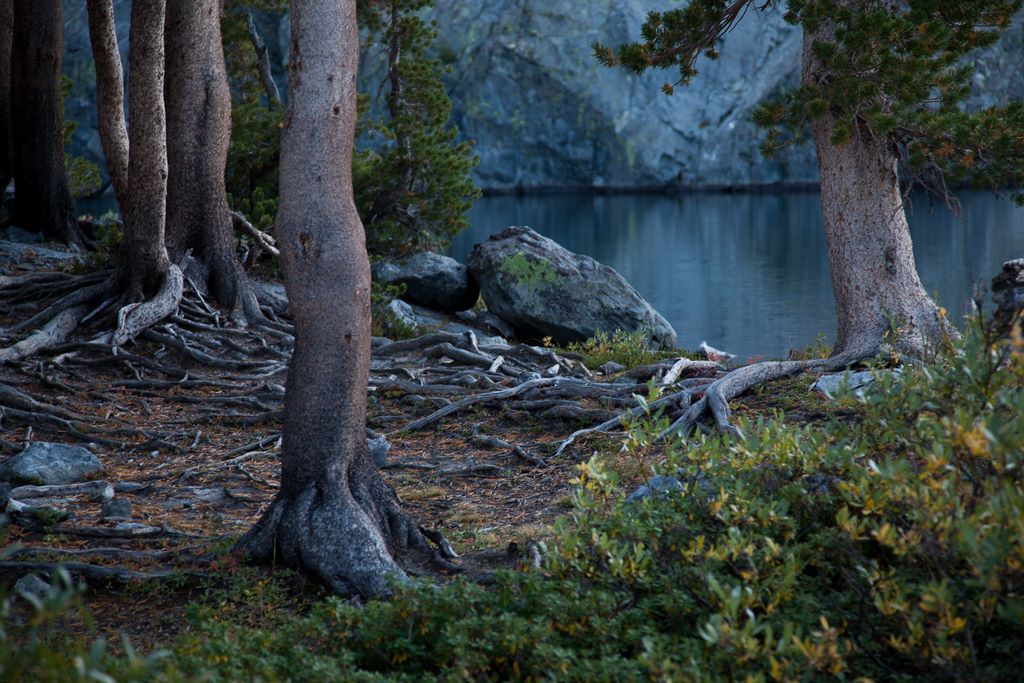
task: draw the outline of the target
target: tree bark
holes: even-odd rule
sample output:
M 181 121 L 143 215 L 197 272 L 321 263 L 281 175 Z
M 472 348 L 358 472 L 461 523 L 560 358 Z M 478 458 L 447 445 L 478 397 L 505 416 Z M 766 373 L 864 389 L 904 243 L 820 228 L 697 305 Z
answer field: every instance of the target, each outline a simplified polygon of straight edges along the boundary
M 122 208 L 125 227 L 121 265 L 127 279 L 128 297 L 135 301 L 150 297 L 158 290 L 168 272 L 169 262 L 164 242 L 167 174 L 166 124 L 164 102 L 164 28 L 165 0 L 134 0 L 131 9 L 129 60 L 130 71 L 129 92 L 130 121 L 127 202 Z
M 165 96 L 168 119 L 167 131 L 169 171 L 166 242 L 170 258 L 177 263 L 189 249 L 208 271 L 208 286 L 218 302 L 230 308 L 258 315 L 258 308 L 236 255 L 233 225 L 227 201 L 225 175 L 231 130 L 231 101 L 222 47 L 219 0 L 196 0 L 192 2 L 173 2 L 168 4 L 165 34 L 167 48 Z
M 10 92 L 13 171 L 16 187 L 13 221 L 28 229 L 41 232 L 50 238 L 78 245 L 80 240 L 65 174 L 61 60 L 62 42 L 62 11 L 60 2 L 41 2 L 37 0 L 13 0 L 13 31 Z
M 286 285 L 295 327 L 295 346 L 288 375 L 283 439 L 281 489 L 262 519 L 238 543 L 237 549 L 259 559 L 275 559 L 317 575 L 337 591 L 372 596 L 387 593 L 392 580 L 406 577 L 396 559 L 429 552 L 426 543 L 374 467 L 365 440 L 366 394 L 370 355 L 370 275 L 364 232 L 353 201 L 351 161 L 356 115 L 355 85 L 359 51 L 355 0 L 293 0 L 289 100 L 281 148 L 280 208 L 277 227 L 286 274 Z
M 117 40 L 113 0 L 87 0 L 90 39 L 95 66 L 97 87 L 97 113 L 99 134 L 109 175 L 119 205 L 122 209 L 128 205 L 128 186 L 129 142 L 124 113 L 124 76 Z
M 13 172 L 11 125 L 12 110 L 11 105 L 11 66 L 13 39 L 13 0 L 0 0 L 0 200 L 9 183 Z
M 853 131 L 851 140 L 841 145 L 833 144 L 832 136 L 839 122 L 834 115 L 828 113 L 810 123 L 821 175 L 821 200 L 838 321 L 838 332 L 833 353 L 872 356 L 878 352 L 888 332 L 897 351 L 918 357 L 941 339 L 947 328 L 934 301 L 923 288 L 916 269 L 911 238 L 899 182 L 897 153 L 890 140 L 875 138 L 863 125 Z M 815 40 L 831 40 L 830 29 L 825 23 L 817 35 L 805 34 L 803 54 L 803 81 L 812 87 L 828 79 L 827 69 L 814 57 L 812 46 Z

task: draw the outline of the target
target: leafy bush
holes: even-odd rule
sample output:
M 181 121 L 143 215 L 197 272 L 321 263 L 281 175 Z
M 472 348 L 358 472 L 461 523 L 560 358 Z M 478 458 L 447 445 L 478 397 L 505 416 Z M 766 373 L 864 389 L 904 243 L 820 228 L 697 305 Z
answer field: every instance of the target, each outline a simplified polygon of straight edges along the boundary
M 264 629 L 234 624 L 207 611 L 194 611 L 192 627 L 161 666 L 167 680 L 429 680 L 866 680 L 1012 680 L 1018 675 L 1024 643 L 1024 340 L 994 341 L 978 325 L 926 366 L 905 368 L 899 376 L 879 370 L 878 381 L 860 397 L 841 397 L 854 410 L 827 425 L 792 427 L 776 417 L 745 425 L 746 442 L 715 436 L 664 446 L 654 472 L 678 478 L 681 489 L 629 503 L 612 459 L 595 458 L 580 466 L 571 515 L 560 520 L 541 569 L 502 573 L 487 587 L 458 580 L 440 588 L 417 583 L 396 587 L 396 598 L 359 607 L 336 597 L 318 603 L 309 614 L 270 622 Z M 636 422 L 626 448 L 648 448 L 658 415 Z

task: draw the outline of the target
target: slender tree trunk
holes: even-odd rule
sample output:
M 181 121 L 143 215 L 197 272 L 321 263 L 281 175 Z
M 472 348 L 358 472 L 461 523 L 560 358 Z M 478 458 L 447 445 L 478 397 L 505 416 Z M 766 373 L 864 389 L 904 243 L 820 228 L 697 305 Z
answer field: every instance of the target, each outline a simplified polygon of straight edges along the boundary
M 97 90 L 97 113 L 99 133 L 108 171 L 117 201 L 123 210 L 128 204 L 128 181 L 129 147 L 124 112 L 124 76 L 117 40 L 113 0 L 87 0 L 89 29 L 96 74 Z
M 231 130 L 231 102 L 221 41 L 220 0 L 194 0 L 168 3 L 165 33 L 167 50 L 165 96 L 168 117 L 167 126 L 169 172 L 166 240 L 170 258 L 177 263 L 188 250 L 208 271 L 208 285 L 217 301 L 230 308 L 258 314 L 258 306 L 249 290 L 247 280 L 235 252 L 234 230 L 226 196 L 225 174 Z
M 132 0 L 129 57 L 130 74 L 129 89 L 130 122 L 127 202 L 122 206 L 125 228 L 121 265 L 127 278 L 128 297 L 133 300 L 147 299 L 156 292 L 168 272 L 169 262 L 164 242 L 167 170 L 166 126 L 164 102 L 164 0 Z
M 9 183 L 13 173 L 11 126 L 12 117 L 11 98 L 11 66 L 13 39 L 13 0 L 0 0 L 0 200 Z
M 283 256 L 296 341 L 289 371 L 286 397 L 281 489 L 262 519 L 238 542 L 238 549 L 260 559 L 276 558 L 286 564 L 312 572 L 338 591 L 369 596 L 388 592 L 389 580 L 405 578 L 395 558 L 429 552 L 423 539 L 373 465 L 365 441 L 366 393 L 370 355 L 370 275 L 363 228 L 353 202 L 351 158 L 356 116 L 355 86 L 359 48 L 355 0 L 293 0 L 289 100 L 282 142 L 280 202 L 277 229 Z
M 946 326 L 940 319 L 936 304 L 923 288 L 916 270 L 910 233 L 904 209 L 897 169 L 897 152 L 887 140 L 874 138 L 866 127 L 855 130 L 850 141 L 842 145 L 833 144 L 832 135 L 838 122 L 828 114 L 811 123 L 821 176 L 821 200 L 838 320 L 838 333 L 833 353 L 875 355 L 888 331 L 897 350 L 917 356 L 941 339 Z M 814 57 L 811 47 L 816 37 L 827 37 L 827 27 L 817 36 L 805 35 L 803 77 L 805 83 L 813 85 L 828 77 L 827 71 Z
M 63 142 L 63 108 L 61 91 L 62 11 L 60 1 L 14 0 L 10 98 L 12 115 L 13 171 L 17 183 L 13 220 L 24 228 L 41 232 L 50 238 L 77 245 L 81 241 L 66 180 Z

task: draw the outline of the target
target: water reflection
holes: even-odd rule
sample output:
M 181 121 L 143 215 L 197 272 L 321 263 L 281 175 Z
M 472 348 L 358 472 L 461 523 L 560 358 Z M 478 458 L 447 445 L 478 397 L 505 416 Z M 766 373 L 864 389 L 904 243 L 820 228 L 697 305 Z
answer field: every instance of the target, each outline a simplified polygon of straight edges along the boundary
M 834 306 L 821 221 L 819 195 L 809 192 L 764 194 L 696 194 L 670 197 L 658 195 L 600 195 L 574 194 L 486 197 L 478 201 L 470 215 L 471 228 L 456 238 L 449 253 L 463 261 L 474 244 L 509 225 L 527 225 L 576 252 L 588 254 L 619 271 L 674 325 L 684 346 L 693 348 L 703 340 L 747 357 L 755 355 L 784 356 L 789 348 L 807 346 L 822 332 L 831 342 L 835 331 Z M 916 198 L 910 220 L 922 282 L 952 312 L 962 311 L 974 281 L 991 279 L 1005 260 L 1024 256 L 1024 211 L 985 193 L 964 193 L 962 219 L 953 218 L 943 207 L 930 207 L 926 197 Z

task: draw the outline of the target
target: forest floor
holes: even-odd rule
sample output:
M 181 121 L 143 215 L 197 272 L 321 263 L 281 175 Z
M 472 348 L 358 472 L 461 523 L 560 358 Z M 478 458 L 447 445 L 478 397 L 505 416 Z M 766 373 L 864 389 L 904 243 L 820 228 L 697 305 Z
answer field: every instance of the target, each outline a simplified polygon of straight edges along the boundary
M 40 518 L 31 524 L 15 522 L 0 532 L 0 540 L 7 548 L 21 546 L 17 559 L 42 564 L 56 559 L 148 573 L 152 578 L 110 581 L 89 577 L 85 601 L 91 620 L 76 618 L 64 625 L 69 635 L 106 636 L 116 648 L 122 633 L 144 652 L 165 643 L 189 627 L 188 613 L 196 605 L 208 606 L 235 623 L 260 623 L 270 611 L 301 610 L 327 595 L 323 589 L 290 572 L 244 565 L 226 549 L 255 522 L 276 493 L 279 479 L 281 425 L 278 412 L 251 409 L 262 405 L 254 388 L 243 391 L 233 381 L 234 370 L 188 365 L 188 385 L 142 388 L 133 385 L 147 370 L 131 363 L 69 362 L 50 354 L 0 369 L 0 382 L 31 395 L 45 405 L 63 407 L 83 418 L 71 422 L 83 433 L 76 437 L 58 423 L 3 419 L 0 461 L 33 440 L 88 444 L 88 433 L 119 441 L 118 445 L 91 444 L 104 466 L 95 477 L 112 483 L 117 497 L 131 501 L 131 526 L 100 518 L 101 501 L 71 496 L 56 506 L 69 512 L 69 518 Z M 420 525 L 443 534 L 460 554 L 480 553 L 501 565 L 529 561 L 522 549 L 551 535 L 556 519 L 570 510 L 577 463 L 596 454 L 617 458 L 622 434 L 587 435 L 557 457 L 550 457 L 559 442 L 593 421 L 542 417 L 506 401 L 481 403 L 415 432 L 399 428 L 431 412 L 438 403 L 408 400 L 408 392 L 383 389 L 370 394 L 368 426 L 386 435 L 392 447 L 382 474 Z M 735 414 L 753 419 L 781 412 L 786 419 L 803 425 L 834 417 L 836 406 L 808 388 L 812 380 L 805 376 L 777 382 L 733 402 Z M 622 487 L 625 494 L 647 479 L 664 453 L 655 448 L 642 458 L 621 462 Z M 139 341 L 129 351 L 137 358 L 163 358 L 166 352 L 157 341 Z M 479 436 L 496 437 L 537 457 L 535 462 L 481 443 Z M 0 586 L 8 587 L 28 569 L 0 568 Z M 591 411 L 609 406 L 593 398 L 582 398 L 578 405 Z M 594 378 L 595 383 L 615 381 L 616 375 Z

